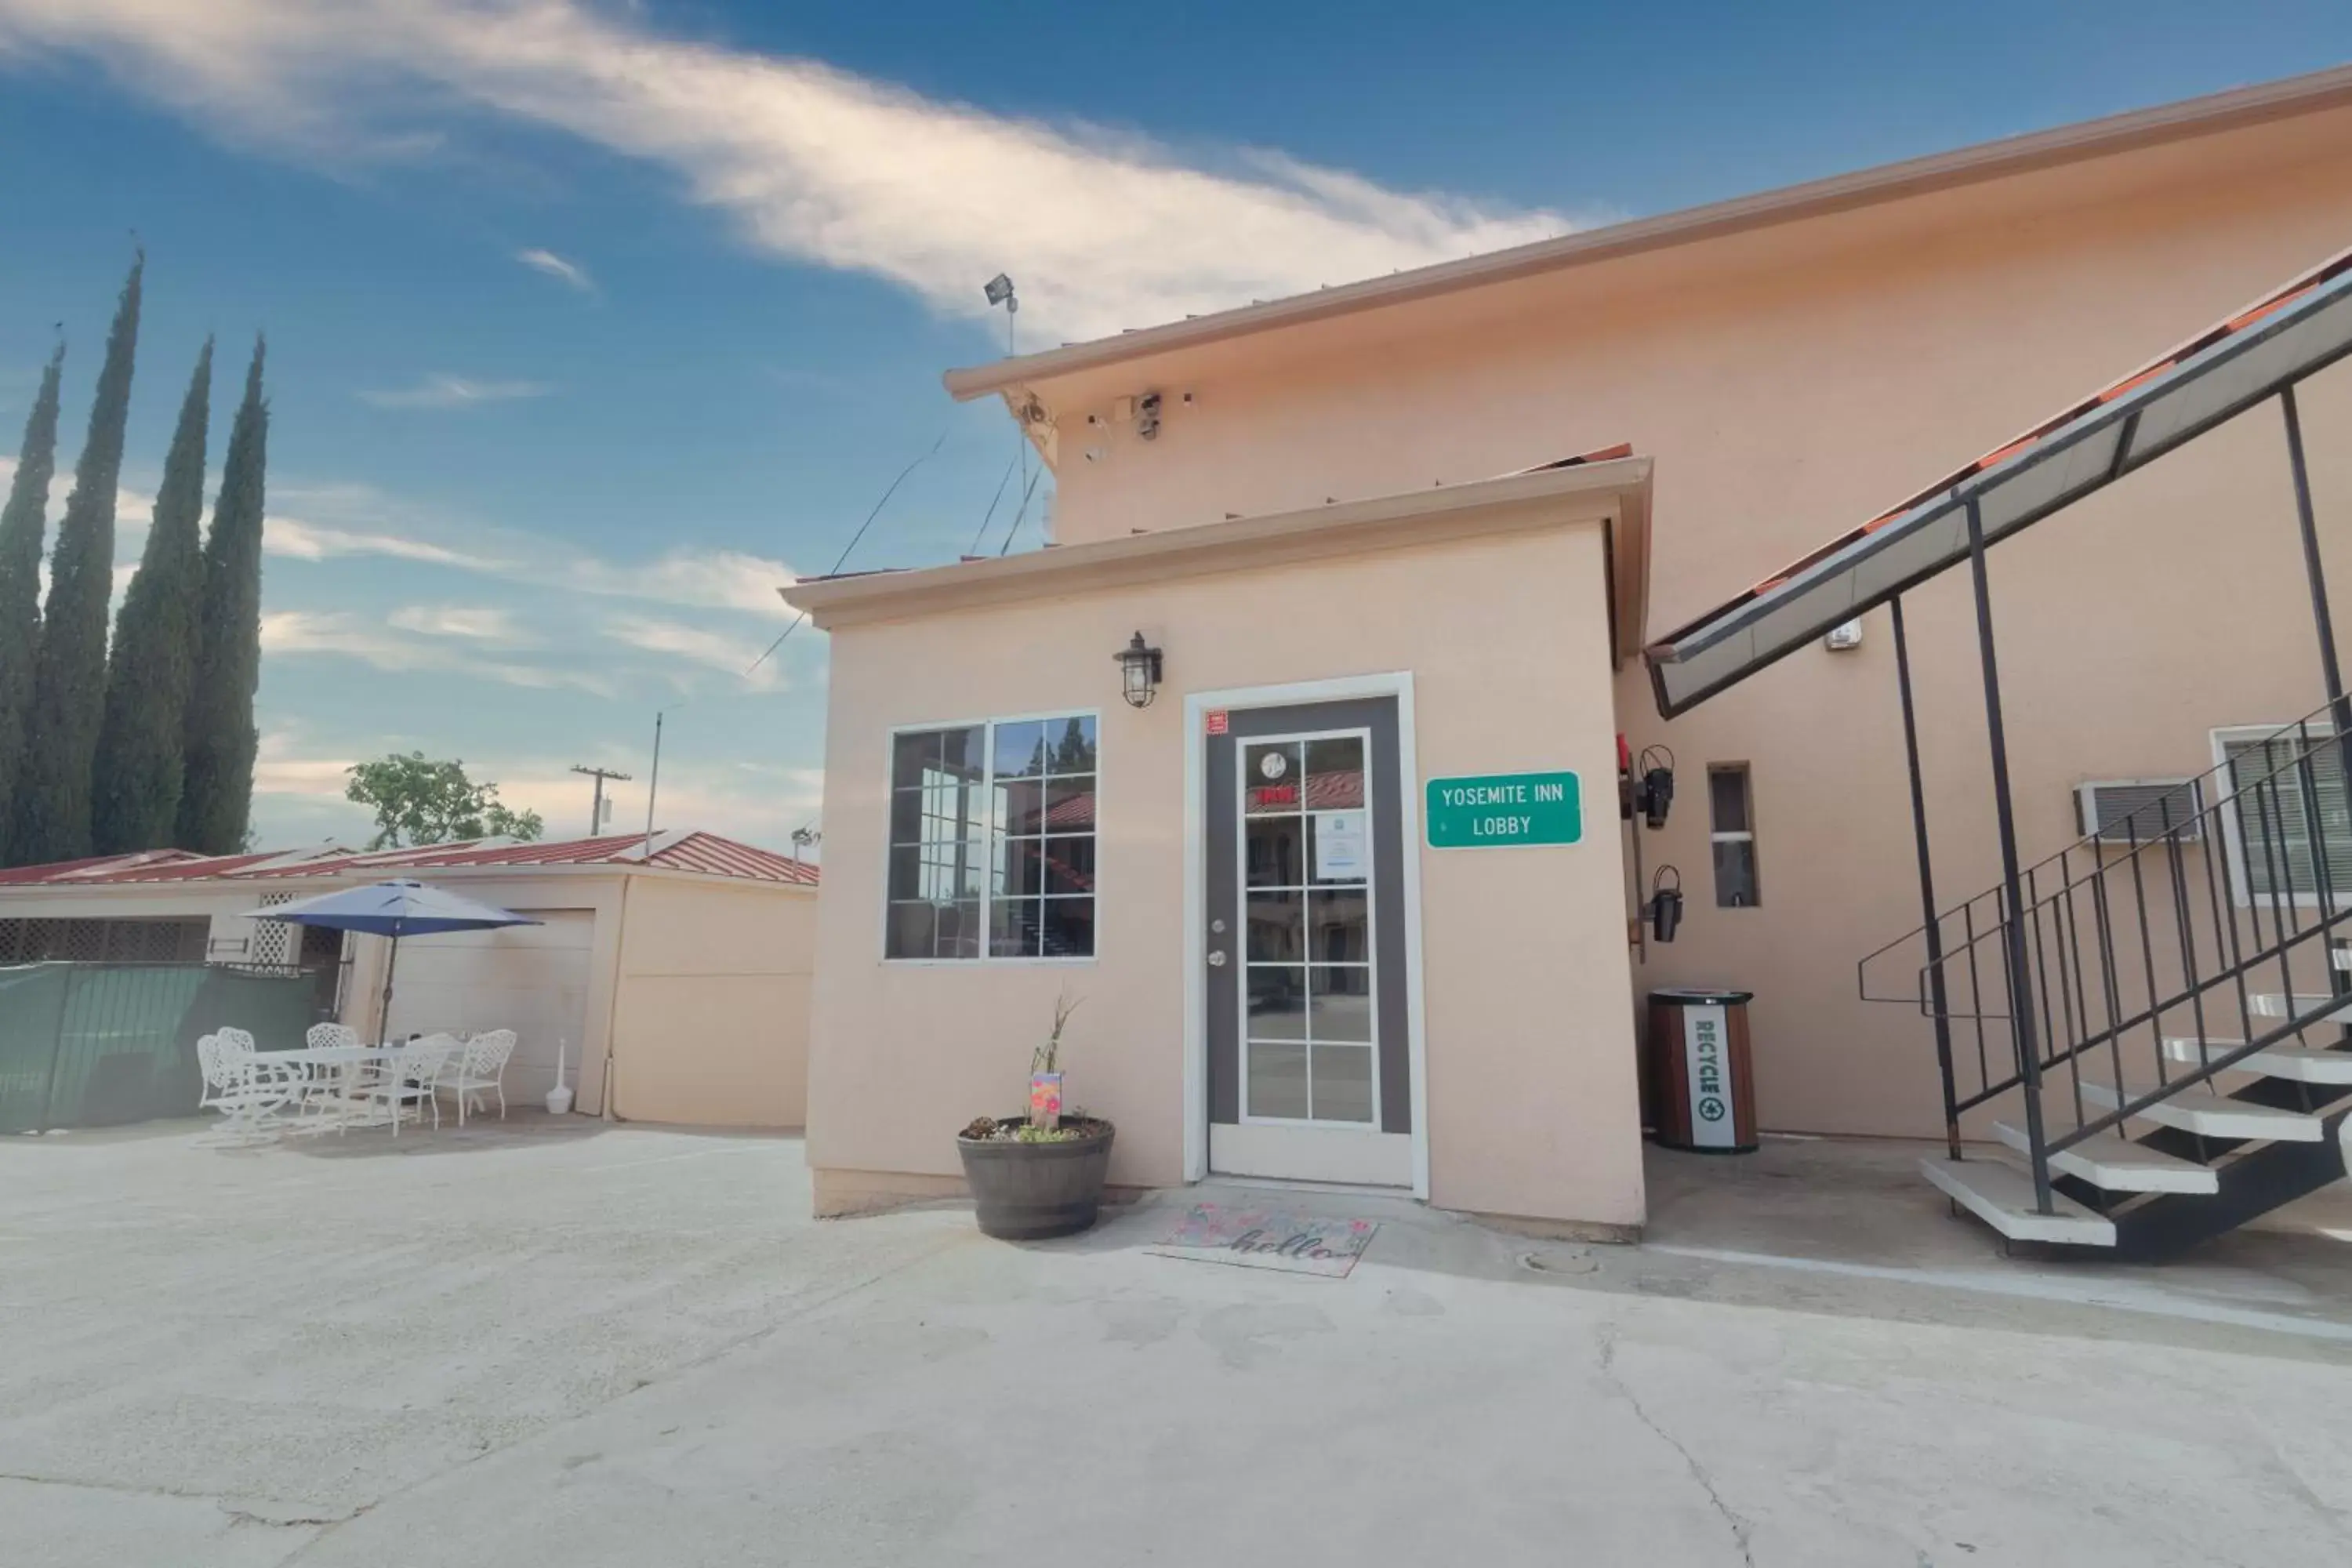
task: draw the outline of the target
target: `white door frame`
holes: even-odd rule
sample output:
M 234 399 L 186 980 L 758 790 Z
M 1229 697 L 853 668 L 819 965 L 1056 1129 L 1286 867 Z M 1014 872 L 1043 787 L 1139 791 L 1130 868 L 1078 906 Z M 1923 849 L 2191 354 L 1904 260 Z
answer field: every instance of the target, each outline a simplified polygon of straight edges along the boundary
M 1417 760 L 1412 671 L 1397 671 L 1293 683 L 1187 693 L 1185 698 L 1184 795 L 1184 1074 L 1185 1180 L 1198 1183 L 1209 1174 L 1207 1080 L 1205 763 L 1205 718 L 1212 710 L 1264 708 L 1367 699 L 1394 698 L 1397 712 L 1405 958 L 1406 1009 L 1413 1195 L 1425 1200 L 1429 1197 L 1428 1131 L 1422 968 L 1420 777 Z

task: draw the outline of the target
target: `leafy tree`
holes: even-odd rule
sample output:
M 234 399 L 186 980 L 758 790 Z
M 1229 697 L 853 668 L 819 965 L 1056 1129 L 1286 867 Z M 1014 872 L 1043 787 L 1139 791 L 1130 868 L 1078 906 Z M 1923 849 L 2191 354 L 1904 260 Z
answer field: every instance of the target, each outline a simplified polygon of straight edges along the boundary
M 190 384 L 168 455 L 141 565 L 127 589 L 117 617 L 94 776 L 93 841 L 98 853 L 113 853 L 169 847 L 175 834 L 183 784 L 186 711 L 196 663 L 204 566 L 202 525 L 213 344 L 207 338 Z
M 0 865 L 10 864 L 5 855 L 11 826 L 7 806 L 16 795 L 39 637 L 39 569 L 46 527 L 46 504 L 54 469 L 63 344 L 58 345 L 47 366 L 25 432 L 5 506 L 0 509 Z
M 51 580 L 35 668 L 34 691 L 16 795 L 15 857 L 20 865 L 79 858 L 90 853 L 92 769 L 104 706 L 108 610 L 111 594 L 116 498 L 131 387 L 142 295 L 143 253 L 135 261 L 122 291 L 97 386 L 88 432 L 50 563 Z
M 544 825 L 536 812 L 516 812 L 497 801 L 498 786 L 492 783 L 473 784 L 459 761 L 429 761 L 419 752 L 404 755 L 395 753 L 352 767 L 346 798 L 374 809 L 379 830 L 369 845 L 372 850 L 495 837 L 528 841 L 541 837 Z
M 196 616 L 194 676 L 186 700 L 183 782 L 174 841 L 181 847 L 214 854 L 236 853 L 247 841 L 257 736 L 252 709 L 260 669 L 259 626 L 268 407 L 262 392 L 266 345 L 258 337 L 226 453 L 222 480 L 204 554 L 201 593 Z

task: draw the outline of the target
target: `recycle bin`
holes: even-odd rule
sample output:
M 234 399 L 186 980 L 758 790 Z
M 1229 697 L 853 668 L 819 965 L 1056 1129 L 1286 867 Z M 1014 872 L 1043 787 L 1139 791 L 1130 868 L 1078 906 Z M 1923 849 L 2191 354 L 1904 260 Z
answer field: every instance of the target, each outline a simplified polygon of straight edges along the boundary
M 1662 1146 L 1706 1153 L 1752 1152 L 1758 1146 L 1747 1005 L 1753 994 L 1743 991 L 1700 988 L 1670 988 L 1650 992 L 1648 1046 L 1655 1136 Z

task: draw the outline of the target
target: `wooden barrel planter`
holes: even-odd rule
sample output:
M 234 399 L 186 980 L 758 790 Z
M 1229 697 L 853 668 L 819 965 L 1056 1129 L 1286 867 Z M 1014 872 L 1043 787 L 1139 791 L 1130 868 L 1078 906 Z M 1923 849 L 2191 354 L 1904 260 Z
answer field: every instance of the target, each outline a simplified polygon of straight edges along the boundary
M 958 1137 L 958 1147 L 981 1230 L 992 1237 L 1014 1240 L 1041 1239 L 1082 1232 L 1097 1222 L 1115 1129 L 1108 1121 L 1070 1119 L 1064 1125 L 1080 1130 L 1078 1137 L 1051 1142 L 1023 1142 L 1013 1139 Z M 997 1121 L 999 1129 L 1018 1129 L 1026 1119 L 1007 1117 Z

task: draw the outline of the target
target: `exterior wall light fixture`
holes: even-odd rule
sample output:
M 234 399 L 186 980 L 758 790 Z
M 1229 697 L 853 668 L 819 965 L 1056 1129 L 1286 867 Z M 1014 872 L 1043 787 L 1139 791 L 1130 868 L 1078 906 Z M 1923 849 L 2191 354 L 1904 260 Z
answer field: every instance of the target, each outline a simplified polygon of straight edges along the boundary
M 1129 644 L 1114 656 L 1121 669 L 1123 699 L 1130 706 L 1139 710 L 1151 706 L 1162 679 L 1162 649 L 1147 646 L 1139 630 L 1131 637 Z

